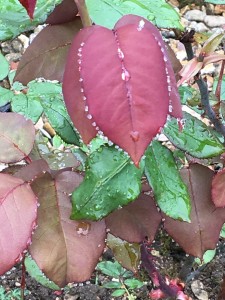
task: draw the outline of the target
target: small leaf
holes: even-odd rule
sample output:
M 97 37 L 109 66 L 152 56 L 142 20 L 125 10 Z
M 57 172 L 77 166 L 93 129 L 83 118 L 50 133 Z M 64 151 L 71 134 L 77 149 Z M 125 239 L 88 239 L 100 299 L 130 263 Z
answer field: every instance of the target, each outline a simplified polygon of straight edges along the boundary
M 99 263 L 98 264 L 96 268 L 96 269 L 100 271 L 104 274 L 115 278 L 119 279 L 119 278 L 125 271 L 125 270 L 117 261 L 113 262 L 109 261 L 104 261 Z
M 200 265 L 206 264 L 210 262 L 215 257 L 216 253 L 216 249 L 212 249 L 214 250 L 207 250 L 204 254 L 202 260 L 201 260 L 198 258 L 195 259 L 195 262 Z
M 115 237 L 111 234 L 107 234 L 107 243 L 108 247 L 112 250 L 116 260 L 125 268 L 135 273 L 138 272 L 138 268 L 140 264 L 140 245 L 136 243 L 132 243 L 132 244 Z
M 24 84 L 28 84 L 28 82 L 37 78 L 42 77 L 49 80 L 55 80 L 62 81 L 66 60 L 68 50 L 71 44 L 75 34 L 82 27 L 81 23 L 80 18 L 76 18 L 76 20 L 70 23 L 45 27 L 36 37 L 26 51 L 22 57 L 19 64 L 14 81 L 19 81 Z M 73 12 L 75 17 L 75 11 L 71 11 Z
M 208 55 L 216 50 L 216 49 L 221 42 L 224 37 L 224 33 L 213 33 L 209 38 L 204 44 L 203 48 L 201 49 L 201 53 L 200 56 L 202 54 L 205 55 L 203 56 Z
M 102 287 L 112 289 L 117 288 L 121 288 L 122 286 L 123 285 L 119 282 L 111 281 L 113 282 L 109 282 L 102 285 L 104 286 Z
M 9 64 L 8 62 L 1 52 L 0 53 L 0 67 L 1 65 L 0 70 L 0 80 L 2 80 L 8 75 L 9 71 Z
M 114 297 L 119 297 L 125 294 L 126 292 L 126 290 L 124 289 L 119 289 L 115 291 L 110 295 Z
M 28 247 L 31 242 L 32 231 L 35 229 L 37 213 L 37 202 L 36 197 L 29 185 L 20 179 L 7 174 L 0 174 L 0 218 L 1 222 L 0 233 L 0 243 L 1 247 L 0 258 L 0 275 L 2 275 L 9 270 L 18 262 L 22 259 L 22 253 Z
M 197 257 L 202 258 L 206 250 L 213 249 L 215 248 L 219 238 L 221 228 L 225 221 L 225 208 L 216 208 L 211 199 L 211 186 L 213 175 L 213 171 L 206 167 L 197 164 L 193 164 L 187 169 L 181 170 L 181 175 L 188 188 L 191 198 L 192 207 L 191 214 L 191 223 L 182 222 L 166 217 L 165 218 L 164 228 L 179 245 L 189 254 Z
M 121 17 L 125 15 L 134 13 L 139 16 L 145 18 L 154 23 L 157 27 L 170 28 L 177 28 L 182 30 L 182 26 L 180 22 L 180 19 L 178 14 L 172 6 L 163 0 L 153 1 L 155 0 L 141 0 L 143 1 L 136 0 L 124 1 L 116 0 L 112 1 L 108 0 L 86 0 L 87 6 L 91 17 L 94 23 L 107 27 L 111 29 L 114 25 Z M 157 13 L 160 11 L 160 14 Z
M 201 121 L 191 115 L 187 113 L 184 113 L 185 124 L 182 130 L 180 130 L 176 120 L 172 119 L 168 121 L 163 130 L 164 133 L 173 144 L 180 149 L 186 152 L 195 157 L 203 159 L 204 158 L 208 158 L 216 156 L 224 152 L 224 146 L 213 133 L 214 132 Z
M 32 149 L 34 143 L 35 133 L 35 129 L 31 121 L 26 119 L 22 116 L 18 114 L 14 113 L 0 113 L 0 161 L 6 163 L 12 163 L 20 161 L 28 155 Z
M 190 212 L 191 208 L 190 201 L 190 197 L 188 193 L 187 188 L 181 178 L 172 154 L 170 150 L 163 146 L 158 141 L 153 141 L 151 145 L 146 152 L 145 169 L 145 173 L 151 186 L 152 186 L 157 203 L 163 212 L 172 218 L 181 220 L 186 221 L 190 221 Z
M 131 279 L 127 279 L 124 281 L 125 285 L 126 285 L 131 289 L 141 288 L 144 284 L 143 282 L 137 279 L 133 278 Z
M 49 280 L 39 268 L 35 261 L 30 257 L 32 256 L 26 256 L 25 260 L 25 264 L 26 270 L 32 278 L 34 278 L 37 282 L 41 283 L 41 285 L 54 290 L 60 290 L 60 287 L 58 286 L 53 282 Z
M 32 244 L 29 249 L 31 255 L 36 262 L 38 266 L 48 278 L 60 287 L 64 287 L 68 282 L 82 282 L 89 279 L 92 274 L 105 245 L 105 226 L 104 221 L 98 222 L 88 222 L 84 221 L 80 222 L 70 220 L 71 204 L 69 194 L 79 185 L 82 180 L 82 176 L 76 173 L 68 171 L 65 171 L 57 174 L 54 179 L 49 173 L 44 174 L 32 183 L 32 188 L 39 200 L 40 206 L 38 210 L 38 227 L 33 236 L 32 240 Z
M 90 155 L 87 161 L 86 172 L 85 178 L 82 184 L 73 192 L 72 199 L 73 209 L 71 218 L 76 220 L 83 219 L 97 220 L 102 218 L 114 210 L 123 206 L 134 200 L 140 193 L 141 184 L 142 168 L 137 168 L 132 164 L 130 163 L 130 159 L 124 154 L 113 147 L 102 147 Z
M 19 0 L 20 2 L 25 8 L 31 20 L 32 18 L 33 20 L 33 16 L 37 0 Z

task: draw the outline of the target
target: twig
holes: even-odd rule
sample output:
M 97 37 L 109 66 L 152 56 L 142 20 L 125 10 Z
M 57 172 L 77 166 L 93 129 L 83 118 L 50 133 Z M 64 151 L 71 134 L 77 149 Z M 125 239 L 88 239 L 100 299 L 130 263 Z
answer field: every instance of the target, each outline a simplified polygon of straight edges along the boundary
M 219 101 L 220 103 L 221 99 L 221 93 L 222 79 L 224 71 L 225 63 L 225 62 L 223 59 L 221 66 L 220 72 L 218 80 L 217 89 L 216 87 L 215 95 Z
M 80 15 L 83 26 L 84 27 L 92 26 L 92 22 L 89 15 L 85 1 L 86 0 L 74 0 L 74 1 L 77 6 L 79 12 L 79 16 Z

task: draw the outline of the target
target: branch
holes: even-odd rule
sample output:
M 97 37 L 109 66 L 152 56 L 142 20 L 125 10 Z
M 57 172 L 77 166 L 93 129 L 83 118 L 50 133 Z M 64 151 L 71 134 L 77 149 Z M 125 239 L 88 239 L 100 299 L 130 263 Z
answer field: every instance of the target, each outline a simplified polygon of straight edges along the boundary
M 210 105 L 209 100 L 209 94 L 207 85 L 204 81 L 200 75 L 196 81 L 197 84 L 199 88 L 201 96 L 201 103 L 206 115 L 207 115 L 210 120 L 214 126 L 217 131 L 222 134 L 225 139 L 225 127 L 222 123 L 217 117 L 216 114 Z M 186 52 L 187 52 L 188 60 L 191 60 L 194 56 L 192 47 L 190 42 L 183 42 Z
M 86 0 L 74 0 L 74 1 L 77 6 L 79 12 L 79 16 L 80 15 L 83 26 L 84 27 L 92 26 L 92 22 L 89 15 L 85 1 Z

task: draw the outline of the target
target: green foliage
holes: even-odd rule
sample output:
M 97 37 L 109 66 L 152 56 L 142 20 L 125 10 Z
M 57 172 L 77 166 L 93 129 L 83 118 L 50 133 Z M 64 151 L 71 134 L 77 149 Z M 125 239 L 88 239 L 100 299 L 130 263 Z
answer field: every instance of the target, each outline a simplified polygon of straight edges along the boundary
M 160 0 L 156 1 L 152 0 L 144 0 L 140 1 L 134 0 L 125 1 L 121 0 L 87 0 L 87 6 L 91 17 L 95 23 L 109 28 L 113 28 L 114 24 L 124 15 L 129 14 L 133 14 L 138 15 L 147 19 L 153 23 L 158 27 L 167 28 L 172 28 L 183 29 L 182 25 L 181 25 L 179 16 L 175 9 L 169 4 L 164 0 Z M 157 13 L 160 11 L 160 14 Z
M 1 65 L 0 72 L 0 80 L 3 80 L 6 76 L 7 78 L 7 76 L 9 72 L 9 64 L 8 62 L 1 52 L 0 53 L 0 67 Z
M 19 288 L 13 289 L 12 290 L 7 292 L 3 286 L 0 286 L 0 299 L 3 300 L 19 300 L 23 299 L 21 297 L 21 290 Z M 25 295 L 29 295 L 29 293 L 26 289 L 25 291 Z
M 225 0 L 204 0 L 205 2 L 215 4 L 225 4 Z

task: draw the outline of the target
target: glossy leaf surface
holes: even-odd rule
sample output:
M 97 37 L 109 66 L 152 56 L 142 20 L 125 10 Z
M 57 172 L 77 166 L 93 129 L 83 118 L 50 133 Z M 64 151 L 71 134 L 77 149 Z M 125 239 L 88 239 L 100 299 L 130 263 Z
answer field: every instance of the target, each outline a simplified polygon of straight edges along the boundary
M 135 273 L 138 272 L 138 268 L 140 264 L 140 245 L 137 243 L 129 243 L 126 241 L 122 240 L 119 238 L 117 238 L 111 234 L 107 234 L 107 245 L 112 251 L 114 255 L 116 260 L 125 268 Z
M 36 37 L 26 51 L 22 57 L 17 70 L 16 75 L 14 80 L 20 81 L 24 84 L 28 84 L 28 82 L 37 78 L 42 77 L 49 80 L 55 80 L 62 81 L 68 50 L 71 45 L 73 39 L 75 34 L 82 27 L 81 23 L 80 18 L 75 18 L 77 19 L 72 22 L 60 25 L 48 26 L 41 31 Z
M 9 64 L 8 62 L 1 52 L 0 53 L 0 67 L 1 65 L 0 72 L 0 80 L 2 80 L 8 75 L 9 71 Z
M 0 161 L 6 163 L 11 163 L 20 161 L 28 155 L 32 149 L 34 143 L 35 133 L 35 129 L 31 121 L 26 119 L 22 116 L 18 114 L 14 113 L 0 113 Z
M 165 218 L 164 226 L 166 230 L 171 236 L 185 251 L 187 253 L 197 257 L 202 258 L 206 250 L 215 248 L 218 241 L 221 229 L 225 219 L 225 209 L 215 207 L 211 199 L 211 185 L 213 177 L 213 171 L 201 165 L 193 164 L 187 169 L 183 169 L 181 172 L 181 176 L 186 183 L 191 197 L 192 206 L 191 215 L 191 223 L 176 221 L 168 217 Z
M 115 211 L 107 216 L 105 220 L 107 227 L 113 235 L 118 237 L 131 243 L 139 243 L 143 241 L 147 235 L 149 241 L 153 241 L 157 230 L 161 221 L 161 215 L 158 211 L 154 200 L 152 196 L 142 193 L 141 193 L 137 199 L 133 202 L 129 204 L 121 209 Z
M 173 144 L 180 149 L 186 152 L 195 157 L 202 158 L 208 158 L 216 156 L 224 152 L 224 146 L 213 133 L 214 132 L 201 121 L 191 115 L 187 113 L 184 113 L 185 124 L 182 130 L 180 130 L 176 120 L 172 119 L 167 123 L 163 130 L 164 133 Z
M 35 229 L 37 212 L 37 202 L 36 197 L 28 184 L 22 180 L 6 174 L 0 174 L 0 249 L 0 276 L 10 269 L 21 260 L 23 251 L 28 247 L 31 242 L 32 231 Z
M 123 16 L 129 14 L 135 14 L 141 17 L 143 17 L 154 23 L 157 27 L 170 28 L 177 28 L 182 29 L 178 14 L 172 6 L 163 0 L 153 1 L 155 0 L 134 0 L 124 1 L 116 0 L 112 1 L 108 0 L 86 0 L 87 6 L 91 17 L 94 23 L 107 27 L 111 29 L 118 20 Z M 160 14 L 157 13 L 160 11 Z
M 214 177 L 212 183 L 212 199 L 216 207 L 225 207 L 225 171 L 223 168 L 223 170 L 217 173 Z
M 103 147 L 91 154 L 87 160 L 87 162 L 85 178 L 81 185 L 73 192 L 72 199 L 73 208 L 71 218 L 76 220 L 83 219 L 98 220 L 104 217 L 114 210 L 127 204 L 137 198 L 140 192 L 141 186 L 141 177 L 143 172 L 142 168 L 137 168 L 132 164 L 127 156 L 113 147 Z
M 32 244 L 29 250 L 33 258 L 39 267 L 49 279 L 62 288 L 69 282 L 81 282 L 89 279 L 104 248 L 105 230 L 104 220 L 96 223 L 83 221 L 79 222 L 70 220 L 71 206 L 70 200 L 68 195 L 79 185 L 82 180 L 82 176 L 68 171 L 58 174 L 54 180 L 48 172 L 32 183 L 32 188 L 38 197 L 40 204 L 38 211 L 38 227 L 32 239 Z
M 31 21 L 26 11 L 23 7 L 18 0 L 9 0 L 11 1 L 0 0 L 0 21 L 1 19 L 0 28 L 0 40 L 3 41 L 14 37 L 18 35 L 22 32 L 29 30 L 38 24 L 43 23 L 46 19 L 49 13 L 54 9 L 55 5 L 59 4 L 63 0 L 39 0 L 36 7 L 34 19 Z
M 19 0 L 22 5 L 23 5 L 27 12 L 31 20 L 32 18 L 33 20 L 33 16 L 37 0 Z
M 181 178 L 174 159 L 171 151 L 167 148 L 157 141 L 153 141 L 151 145 L 146 152 L 145 167 L 145 173 L 152 188 L 158 205 L 163 212 L 172 218 L 181 220 L 186 221 L 190 221 L 190 209 L 191 211 L 190 197 L 188 193 L 187 187 L 184 183 Z
M 74 40 L 70 51 L 65 72 L 63 91 L 69 114 L 86 144 L 95 136 L 95 131 L 91 130 L 91 123 L 97 130 L 98 128 L 113 142 L 129 153 L 133 161 L 138 164 L 146 148 L 152 139 L 166 122 L 167 115 L 170 114 L 178 118 L 182 116 L 180 102 L 172 66 L 168 59 L 167 51 L 159 31 L 149 22 L 137 16 L 131 15 L 121 18 L 112 31 L 104 27 L 96 26 L 89 27 L 80 31 Z M 142 53 L 138 58 L 138 63 L 134 63 L 137 53 Z

